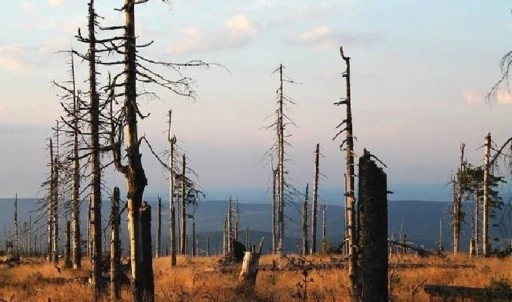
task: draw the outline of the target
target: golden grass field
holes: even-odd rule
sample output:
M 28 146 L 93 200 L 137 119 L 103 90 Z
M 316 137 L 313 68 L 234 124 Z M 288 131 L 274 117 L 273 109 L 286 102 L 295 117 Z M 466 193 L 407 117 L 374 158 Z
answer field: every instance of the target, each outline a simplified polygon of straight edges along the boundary
M 215 270 L 219 257 L 179 257 L 177 267 L 171 269 L 169 257 L 154 259 L 156 301 L 305 301 L 296 294 L 303 291 L 304 277 L 302 270 L 286 271 L 259 271 L 255 289 L 251 292 L 244 292 L 237 288 L 238 270 L 226 273 Z M 512 258 L 480 258 L 470 259 L 467 255 L 423 258 L 413 255 L 391 255 L 390 260 L 389 278 L 391 287 L 390 294 L 392 301 L 430 301 L 423 289 L 423 284 L 437 284 L 482 287 L 489 286 L 493 279 L 504 283 L 512 279 Z M 19 267 L 0 266 L 0 298 L 9 301 L 87 301 L 93 301 L 89 284 L 85 281 L 88 274 L 88 261 L 84 258 L 84 268 L 80 271 L 62 268 L 61 273 L 51 264 L 43 262 L 35 263 L 22 263 Z M 307 293 L 308 301 L 346 301 L 348 293 L 347 269 L 313 269 L 308 272 Z M 331 262 L 330 256 L 315 256 L 307 259 L 317 264 Z M 268 255 L 261 258 L 260 265 L 268 264 L 278 260 L 273 256 Z M 129 289 L 125 286 L 122 293 L 122 301 L 131 301 Z M 413 268 L 404 268 L 403 264 L 421 266 Z M 459 268 L 447 268 L 442 266 L 454 266 L 464 264 Z

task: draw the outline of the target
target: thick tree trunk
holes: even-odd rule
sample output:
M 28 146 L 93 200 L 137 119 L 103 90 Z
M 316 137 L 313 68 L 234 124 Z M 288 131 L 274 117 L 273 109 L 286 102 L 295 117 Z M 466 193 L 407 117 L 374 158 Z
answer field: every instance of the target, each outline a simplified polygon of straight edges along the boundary
M 302 255 L 305 256 L 309 254 L 308 225 L 308 208 L 309 188 L 309 184 L 307 184 L 305 192 L 305 196 L 303 204 L 302 213 Z
M 153 255 L 152 251 L 153 251 L 151 239 L 152 238 L 151 231 L 151 207 L 145 201 L 141 211 L 141 222 L 142 244 L 142 257 L 143 265 L 142 263 L 143 290 L 143 301 L 154 301 L 154 281 L 153 266 L 152 259 Z
M 387 219 L 388 215 L 387 206 L 387 177 L 381 168 L 379 168 L 371 158 L 370 154 L 365 150 L 364 154 L 359 161 L 359 228 L 360 240 L 359 244 L 362 252 L 360 259 L 361 266 L 362 286 L 362 301 L 369 302 L 375 302 L 388 301 L 388 245 L 387 232 L 388 228 Z
M 259 261 L 263 244 L 264 239 L 263 237 L 256 251 L 255 247 L 252 251 L 246 251 L 244 257 L 240 274 L 239 275 L 239 286 L 246 288 L 244 289 L 250 288 L 254 288 L 256 282 L 258 271 L 259 265 Z
M 318 198 L 319 164 L 319 144 L 316 145 L 315 154 L 314 170 L 313 189 L 312 205 L 311 224 L 311 254 L 317 254 L 317 220 L 318 202 Z
M 489 183 L 490 165 L 491 139 L 491 133 L 487 133 L 489 134 L 485 137 L 485 147 L 484 164 L 483 187 L 482 220 L 482 248 L 484 257 L 488 257 L 490 250 L 490 245 L 488 241 L 488 229 L 489 221 L 488 223 L 489 215 L 488 211 L 489 209 Z
M 120 195 L 119 188 L 115 186 L 113 195 L 111 201 L 111 213 L 110 217 L 111 229 L 110 256 L 110 301 L 118 301 L 121 297 L 120 270 L 121 247 L 120 234 L 120 224 L 121 220 L 119 211 L 120 199 Z

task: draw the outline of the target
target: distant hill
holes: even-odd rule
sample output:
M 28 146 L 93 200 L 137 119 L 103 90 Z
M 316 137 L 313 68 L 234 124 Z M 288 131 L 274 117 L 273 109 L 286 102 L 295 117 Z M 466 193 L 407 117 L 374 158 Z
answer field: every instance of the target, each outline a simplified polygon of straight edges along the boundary
M 435 249 L 440 236 L 440 225 L 443 238 L 443 244 L 446 249 L 452 249 L 451 214 L 451 204 L 446 202 L 406 200 L 388 202 L 389 237 L 398 239 L 401 232 L 406 233 L 409 241 L 429 249 Z M 188 211 L 195 216 L 196 224 L 196 230 L 200 243 L 200 249 L 206 250 L 206 238 L 210 236 L 210 245 L 212 254 L 222 248 L 222 234 L 223 222 L 227 206 L 227 201 L 201 201 L 197 208 Z M 264 250 L 270 250 L 271 238 L 271 204 L 255 203 L 240 203 L 239 207 L 241 216 L 240 227 L 240 241 L 245 244 L 245 232 L 248 227 L 251 244 L 257 243 L 261 237 L 265 237 Z M 285 246 L 288 251 L 298 251 L 301 236 L 300 225 L 301 220 L 297 206 L 290 204 L 285 206 L 286 226 L 286 239 Z M 338 244 L 343 240 L 344 218 L 344 211 L 342 206 L 334 205 L 327 205 L 327 231 L 328 237 L 333 244 Z M 13 199 L 0 199 L 0 249 L 7 236 L 13 233 Z M 35 199 L 19 199 L 19 210 L 20 230 L 31 214 L 32 222 L 36 221 L 38 206 Z M 169 222 L 168 215 L 168 206 L 166 202 L 163 206 L 163 247 L 167 247 Z M 467 249 L 470 233 L 468 222 L 463 227 L 461 238 L 462 249 Z M 86 235 L 86 206 L 82 205 L 82 230 L 84 240 Z M 38 224 L 38 238 L 44 238 L 45 226 L 45 217 Z M 104 204 L 103 227 L 107 226 L 109 202 L 105 200 Z M 508 233 L 495 230 L 490 234 L 494 237 L 511 238 Z M 318 225 L 318 237 L 320 242 L 321 236 L 322 215 L 319 210 Z M 126 238 L 126 219 L 122 219 L 122 237 Z M 152 226 L 156 231 L 156 207 L 153 207 L 153 217 Z M 468 220 L 470 216 L 472 204 L 465 204 Z M 70 218 L 67 214 L 60 218 L 61 223 Z M 503 245 L 508 242 L 502 239 L 502 243 L 495 244 L 495 246 Z M 124 250 L 127 250 L 127 240 L 124 240 Z M 60 239 L 63 247 L 64 237 Z M 507 226 L 511 225 L 510 221 L 506 221 Z M 61 231 L 63 237 L 65 233 Z

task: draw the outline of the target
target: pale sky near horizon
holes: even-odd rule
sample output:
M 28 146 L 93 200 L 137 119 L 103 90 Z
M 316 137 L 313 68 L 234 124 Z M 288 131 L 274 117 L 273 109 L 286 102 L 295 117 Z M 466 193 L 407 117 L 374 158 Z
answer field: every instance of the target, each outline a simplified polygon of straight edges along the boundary
M 186 69 L 182 73 L 197 80 L 197 100 L 191 101 L 158 89 L 160 100 L 140 100 L 144 112 L 151 112 L 151 116 L 140 123 L 141 129 L 160 152 L 166 149 L 167 110 L 173 108 L 175 134 L 200 178 L 204 192 L 235 189 L 266 189 L 269 185 L 270 169 L 265 163 L 264 153 L 271 145 L 275 134 L 263 128 L 271 122 L 267 117 L 273 112 L 277 78 L 272 71 L 282 63 L 288 76 L 301 84 L 285 85 L 285 92 L 296 101 L 290 112 L 298 127 L 290 129 L 289 175 L 293 183 L 301 189 L 312 180 L 314 146 L 319 142 L 324 156 L 321 161 L 324 187 L 343 188 L 344 154 L 337 149 L 340 141 L 332 142 L 336 125 L 344 118 L 344 109 L 332 104 L 346 93 L 342 76 L 345 67 L 339 55 L 340 44 L 352 59 L 354 133 L 357 137 L 356 153 L 360 154 L 365 147 L 386 163 L 390 190 L 399 185 L 445 184 L 457 164 L 460 142 L 466 142 L 469 159 L 475 164 L 480 164 L 483 151 L 479 149 L 488 131 L 499 146 L 511 135 L 512 97 L 503 89 L 493 104 L 485 102 L 485 96 L 500 76 L 499 63 L 502 56 L 512 49 L 512 5 L 509 1 L 373 0 L 257 0 L 253 1 L 231 0 L 175 0 L 169 5 L 153 0 L 148 4 L 138 6 L 136 21 L 140 43 L 155 40 L 154 44 L 143 52 L 147 57 L 176 62 L 200 59 L 225 65 L 231 72 L 219 67 Z M 73 37 L 80 26 L 85 33 L 87 1 L 71 0 L 6 1 L 0 16 L 0 131 L 3 143 L 0 153 L 0 197 L 12 197 L 17 192 L 20 197 L 40 196 L 39 187 L 46 177 L 46 139 L 52 134 L 50 129 L 61 114 L 57 89 L 52 87 L 51 80 L 67 81 L 66 56 L 55 52 L 71 48 L 84 48 Z M 164 172 L 146 150 L 143 159 L 149 181 L 148 192 L 165 190 L 167 182 Z M 121 24 L 123 15 L 113 9 L 122 6 L 122 1 L 98 1 L 97 13 L 105 17 L 105 24 Z M 77 69 L 82 82 L 86 76 L 86 65 L 83 61 Z M 108 178 L 123 185 L 122 175 L 108 172 Z

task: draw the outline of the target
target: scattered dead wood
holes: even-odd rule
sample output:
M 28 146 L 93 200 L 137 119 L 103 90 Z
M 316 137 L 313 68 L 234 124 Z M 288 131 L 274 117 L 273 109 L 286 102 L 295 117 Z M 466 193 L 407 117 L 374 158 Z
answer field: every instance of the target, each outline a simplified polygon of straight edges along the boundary
M 512 291 L 510 288 L 506 289 L 478 288 L 458 286 L 432 285 L 424 284 L 424 290 L 431 298 L 440 298 L 444 301 L 453 301 L 450 299 L 470 299 L 473 301 L 512 301 Z
M 438 252 L 430 251 L 420 247 L 410 244 L 400 242 L 393 240 L 388 240 L 388 243 L 397 246 L 403 247 L 414 251 L 418 253 L 418 256 L 422 257 L 435 256 L 441 257 L 445 257 L 444 253 Z

